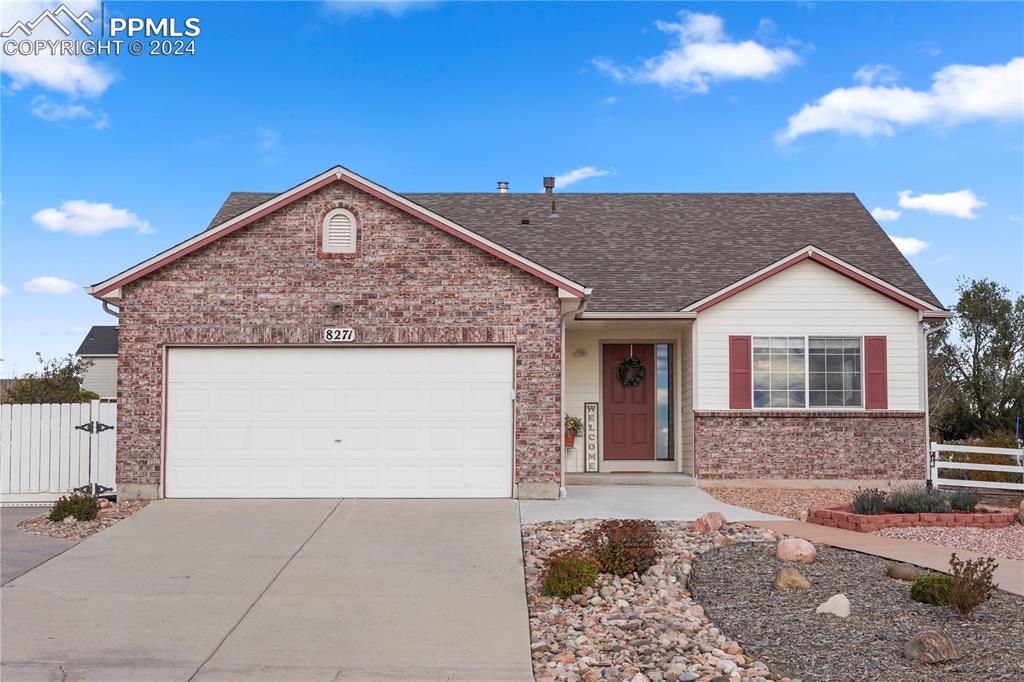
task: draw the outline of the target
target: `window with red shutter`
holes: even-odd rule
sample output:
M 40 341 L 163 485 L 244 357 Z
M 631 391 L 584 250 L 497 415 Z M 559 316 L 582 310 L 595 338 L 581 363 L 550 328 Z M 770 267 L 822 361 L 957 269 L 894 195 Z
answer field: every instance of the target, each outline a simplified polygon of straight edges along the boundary
M 887 409 L 887 348 L 885 336 L 864 336 L 865 388 L 865 409 Z

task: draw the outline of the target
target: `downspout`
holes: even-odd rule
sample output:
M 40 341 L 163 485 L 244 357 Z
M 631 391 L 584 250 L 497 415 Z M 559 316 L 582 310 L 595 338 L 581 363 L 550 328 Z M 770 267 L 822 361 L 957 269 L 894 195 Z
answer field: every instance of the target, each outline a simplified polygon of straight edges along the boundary
M 928 368 L 929 348 L 928 344 L 930 335 L 944 329 L 948 322 L 948 318 L 942 320 L 939 324 L 932 326 L 923 326 L 924 345 L 923 352 L 923 405 L 925 414 L 926 458 L 927 471 L 926 476 L 926 484 L 928 488 L 932 488 L 931 473 L 930 420 L 929 372 Z
M 112 310 L 110 306 L 112 305 L 108 303 L 105 299 L 102 303 L 102 307 L 103 311 L 115 317 L 115 318 L 119 318 L 119 311 Z
M 566 325 L 569 318 L 574 317 L 584 312 L 587 306 L 588 299 L 585 294 L 581 299 L 578 307 L 561 315 L 560 322 L 560 361 L 561 365 L 560 376 L 560 438 L 558 445 L 561 454 L 560 459 L 560 474 L 559 497 L 563 498 L 567 496 L 567 492 L 565 479 L 566 473 L 565 448 L 565 421 L 564 417 L 566 393 Z

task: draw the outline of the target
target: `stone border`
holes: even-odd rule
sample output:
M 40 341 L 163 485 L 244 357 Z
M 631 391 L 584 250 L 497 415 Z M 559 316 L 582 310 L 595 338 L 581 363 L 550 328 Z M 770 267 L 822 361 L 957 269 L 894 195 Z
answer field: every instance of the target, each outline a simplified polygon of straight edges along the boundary
M 990 512 L 986 511 L 966 512 L 908 514 L 889 513 L 876 515 L 853 514 L 851 504 L 837 506 L 809 510 L 807 521 L 815 524 L 859 532 L 871 532 L 887 528 L 902 527 L 956 527 L 1001 528 L 1008 527 L 1014 523 L 1014 514 L 1010 512 Z

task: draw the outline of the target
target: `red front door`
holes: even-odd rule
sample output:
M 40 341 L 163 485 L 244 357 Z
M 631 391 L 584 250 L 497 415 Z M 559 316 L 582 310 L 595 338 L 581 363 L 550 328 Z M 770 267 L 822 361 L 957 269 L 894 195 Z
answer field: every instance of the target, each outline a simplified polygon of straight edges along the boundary
M 655 356 L 653 344 L 607 344 L 603 346 L 604 460 L 655 460 Z M 642 362 L 646 371 L 646 376 L 640 384 L 630 387 L 624 386 L 618 378 L 619 367 L 631 352 Z

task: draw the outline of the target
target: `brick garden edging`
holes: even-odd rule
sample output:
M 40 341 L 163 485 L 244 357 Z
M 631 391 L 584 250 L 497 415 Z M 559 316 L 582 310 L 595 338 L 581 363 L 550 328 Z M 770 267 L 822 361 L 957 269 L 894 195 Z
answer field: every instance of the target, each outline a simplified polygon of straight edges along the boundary
M 910 514 L 890 513 L 875 515 L 856 514 L 851 511 L 853 505 L 847 504 L 839 506 L 809 510 L 807 521 L 816 524 L 860 532 L 869 532 L 896 527 L 933 527 L 938 526 L 953 527 L 1002 528 L 1014 524 L 1014 514 L 1010 512 L 987 512 L 981 511 L 969 512 L 933 513 Z

